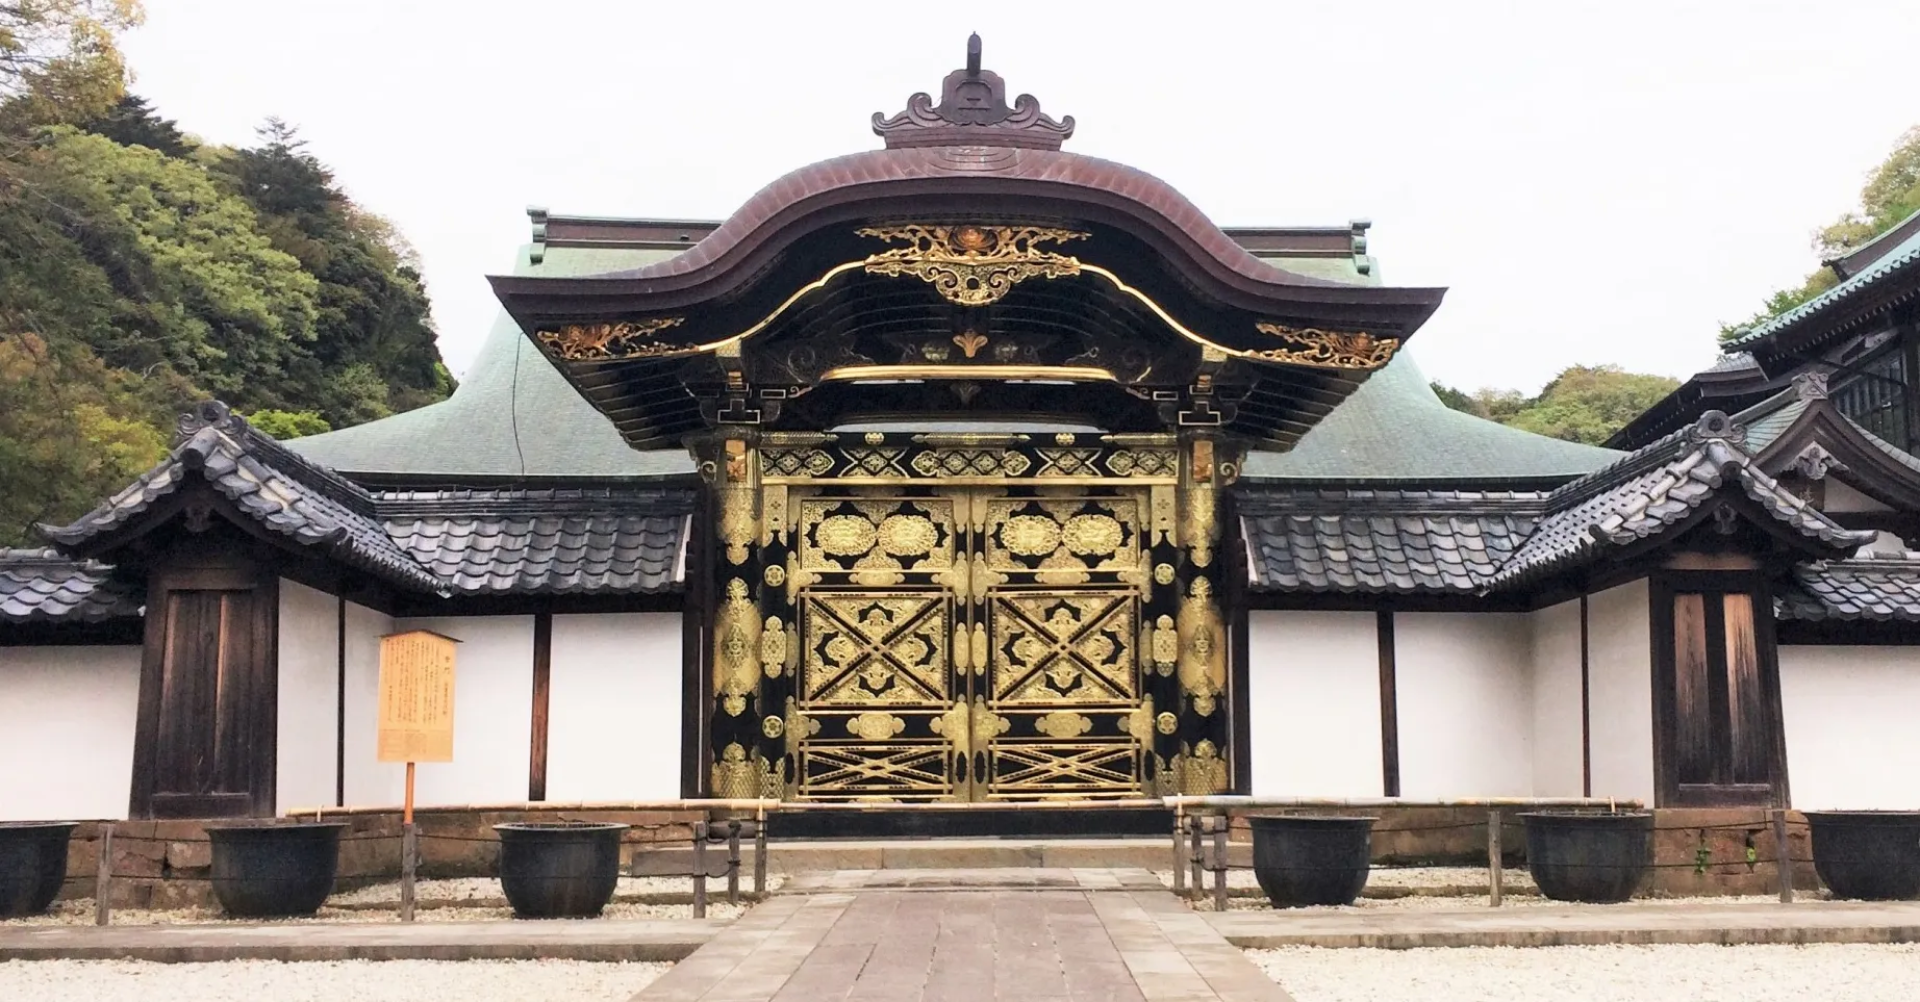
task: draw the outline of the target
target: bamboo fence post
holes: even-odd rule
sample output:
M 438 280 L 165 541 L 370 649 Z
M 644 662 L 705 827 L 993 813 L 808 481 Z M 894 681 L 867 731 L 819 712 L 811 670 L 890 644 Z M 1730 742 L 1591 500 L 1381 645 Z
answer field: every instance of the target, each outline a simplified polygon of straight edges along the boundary
M 95 890 L 96 914 L 95 922 L 98 927 L 110 925 L 111 911 L 112 847 L 114 827 L 113 823 L 105 823 L 101 826 L 97 847 L 98 853 Z
M 1501 813 L 1497 808 L 1489 812 L 1487 845 L 1489 872 L 1489 907 L 1498 907 L 1502 906 L 1504 868 L 1502 848 Z

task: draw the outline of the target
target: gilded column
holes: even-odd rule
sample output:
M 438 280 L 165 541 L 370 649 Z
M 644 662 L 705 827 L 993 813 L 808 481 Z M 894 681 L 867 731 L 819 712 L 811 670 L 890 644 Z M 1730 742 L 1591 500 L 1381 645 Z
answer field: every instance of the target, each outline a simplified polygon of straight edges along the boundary
M 1224 456 L 1218 438 L 1211 433 L 1190 431 L 1181 436 L 1180 480 L 1177 487 L 1179 563 L 1175 576 L 1177 609 L 1173 620 L 1179 702 L 1174 731 L 1171 785 L 1183 794 L 1217 793 L 1229 788 L 1227 741 L 1229 712 L 1227 687 L 1227 637 L 1218 599 L 1223 593 L 1223 570 L 1227 563 L 1219 551 L 1221 536 L 1219 517 Z
M 757 598 L 762 582 L 759 540 L 758 453 L 747 438 L 723 438 L 712 462 L 715 495 L 715 593 L 711 686 L 715 701 L 711 726 L 713 761 L 709 789 L 715 797 L 748 798 L 760 796 L 764 757 L 759 751 L 762 736 L 760 684 L 762 677 L 762 622 Z

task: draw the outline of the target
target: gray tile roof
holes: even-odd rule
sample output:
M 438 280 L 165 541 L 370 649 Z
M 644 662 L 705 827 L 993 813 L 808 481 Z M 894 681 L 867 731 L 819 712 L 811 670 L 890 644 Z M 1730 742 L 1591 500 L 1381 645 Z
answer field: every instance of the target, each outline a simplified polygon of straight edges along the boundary
M 1262 485 L 1244 485 L 1238 492 L 1250 548 L 1256 590 L 1485 593 L 1518 588 L 1560 570 L 1599 559 L 1612 550 L 1659 534 L 1693 516 L 1709 498 L 1736 488 L 1768 515 L 1838 552 L 1872 542 L 1875 532 L 1845 529 L 1765 475 L 1741 444 L 1742 431 L 1720 412 L 1710 412 L 1695 425 L 1665 437 L 1606 468 L 1547 493 L 1505 493 L 1294 490 Z
M 114 579 L 108 566 L 96 562 L 71 560 L 49 549 L 0 549 L 0 622 L 17 623 L 54 622 L 97 622 L 141 615 L 142 589 L 137 585 Z
M 1811 318 L 1874 287 L 1901 276 L 1920 264 L 1920 232 L 1914 232 L 1866 268 L 1804 303 L 1776 315 L 1750 328 L 1727 345 L 1731 349 L 1750 349 L 1772 336 Z
M 163 462 L 69 526 L 40 528 L 54 542 L 69 550 L 126 527 L 155 504 L 179 491 L 192 478 L 200 478 L 264 529 L 300 546 L 316 548 L 342 563 L 375 573 L 389 582 L 418 589 L 441 591 L 441 584 L 398 547 L 371 517 L 371 500 L 363 489 L 289 452 L 218 402 L 208 402 L 182 418 L 177 443 Z
M 385 528 L 395 542 L 458 594 L 544 593 L 549 594 L 655 593 L 673 590 L 681 579 L 681 554 L 693 498 L 691 492 L 595 489 L 382 495 L 380 505 Z
M 1473 593 L 1485 588 L 1537 523 L 1545 494 L 1453 491 L 1342 491 L 1322 490 L 1242 496 L 1242 516 L 1250 546 L 1255 587 L 1264 590 L 1384 593 L 1451 592 Z
M 1811 621 L 1833 620 L 1920 621 L 1920 553 L 1909 552 L 1898 554 L 1877 554 L 1853 559 L 1815 563 L 1794 568 L 1794 583 L 1776 594 L 1776 614 L 1780 619 Z
M 297 546 L 316 548 L 329 558 L 371 572 L 407 590 L 445 595 L 658 592 L 672 590 L 680 581 L 680 553 L 694 494 L 686 489 L 619 487 L 373 492 L 291 452 L 216 402 L 182 419 L 180 440 L 162 463 L 69 527 L 40 527 L 57 544 L 71 550 L 110 538 L 194 478 L 202 478 L 246 517 Z

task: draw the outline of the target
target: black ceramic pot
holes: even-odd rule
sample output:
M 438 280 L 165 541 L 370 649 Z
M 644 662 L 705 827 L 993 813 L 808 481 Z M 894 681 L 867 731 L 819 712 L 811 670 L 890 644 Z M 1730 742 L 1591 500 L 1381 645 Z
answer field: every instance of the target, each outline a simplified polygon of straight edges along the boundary
M 1869 900 L 1905 900 L 1920 897 L 1920 812 L 1889 811 L 1805 812 L 1811 827 L 1813 859 L 1817 873 L 1834 897 Z
M 1537 812 L 1521 814 L 1526 830 L 1528 867 L 1543 896 L 1555 900 L 1594 903 L 1615 903 L 1628 900 L 1637 892 L 1650 872 L 1654 817 L 1648 812 L 1611 813 Z
M 0 822 L 0 918 L 39 914 L 47 910 L 59 892 L 66 875 L 70 837 L 77 823 L 67 822 Z
M 1249 816 L 1253 839 L 1253 861 L 1257 881 L 1275 907 L 1352 904 L 1364 888 L 1369 875 L 1372 817 L 1334 817 L 1295 815 Z
M 333 891 L 338 869 L 338 845 L 345 823 L 261 823 L 220 824 L 206 829 L 211 842 L 211 884 L 216 897 L 229 916 L 244 917 L 312 915 Z
M 611 898 L 618 881 L 620 835 L 631 826 L 619 823 L 583 822 L 504 823 L 493 827 L 501 839 L 499 874 L 503 891 L 518 918 L 597 917 Z

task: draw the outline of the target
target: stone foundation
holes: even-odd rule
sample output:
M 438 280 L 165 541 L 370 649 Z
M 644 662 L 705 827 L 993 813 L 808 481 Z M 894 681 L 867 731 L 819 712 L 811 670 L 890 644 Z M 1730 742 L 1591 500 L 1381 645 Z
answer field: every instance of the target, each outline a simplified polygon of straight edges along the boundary
M 1743 808 L 1655 809 L 1654 870 L 1642 893 L 1655 896 L 1761 895 L 1777 893 L 1778 883 L 1770 812 L 1765 809 Z M 1487 866 L 1489 811 L 1484 808 L 1395 807 L 1287 812 L 1376 816 L 1372 848 L 1374 864 L 1386 866 Z M 1799 812 L 1788 812 L 1788 843 L 1794 866 L 1793 884 L 1798 891 L 1814 891 L 1820 888 L 1812 863 L 1809 831 Z M 1502 856 L 1505 867 L 1525 868 L 1525 824 L 1518 818 L 1521 808 L 1502 810 Z M 1252 840 L 1246 818 L 1234 818 L 1229 839 L 1240 843 Z M 1748 863 L 1750 845 L 1756 862 Z
M 622 871 L 635 870 L 635 859 L 657 848 L 687 846 L 701 812 L 544 810 L 537 808 L 512 811 L 416 810 L 422 877 L 490 877 L 496 874 L 498 844 L 491 826 L 506 822 L 556 820 L 616 821 L 633 825 L 622 843 Z M 168 910 L 216 905 L 210 883 L 211 850 L 205 828 L 219 820 L 113 821 L 112 907 Z M 339 891 L 397 879 L 401 871 L 402 829 L 399 811 L 323 816 L 322 820 L 347 822 L 340 847 Z M 68 857 L 68 875 L 61 899 L 95 897 L 102 822 L 82 822 L 74 833 Z

